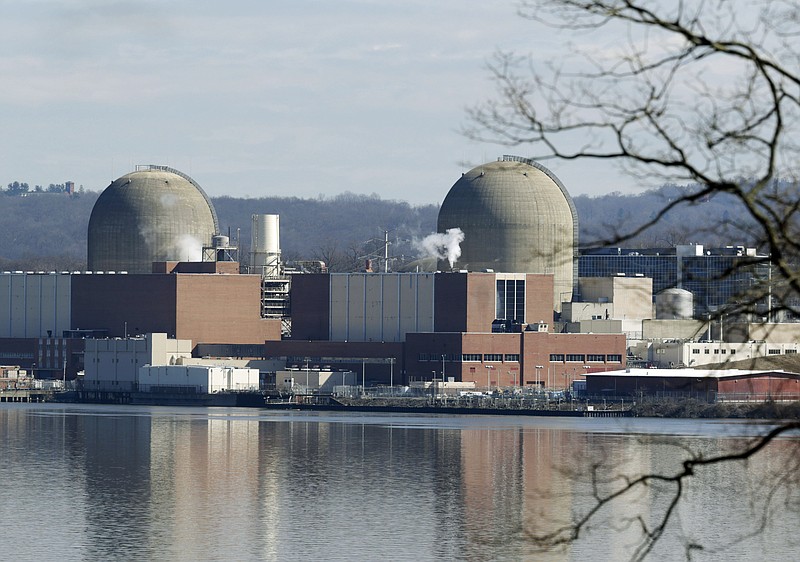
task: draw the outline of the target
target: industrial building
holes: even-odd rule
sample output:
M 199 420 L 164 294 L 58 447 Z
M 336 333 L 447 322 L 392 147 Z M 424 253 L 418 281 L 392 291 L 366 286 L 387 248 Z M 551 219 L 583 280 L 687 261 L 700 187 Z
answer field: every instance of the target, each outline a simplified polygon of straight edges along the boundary
M 206 394 L 235 391 L 256 391 L 260 389 L 259 369 L 227 365 L 211 360 L 200 363 L 191 358 L 192 341 L 168 338 L 165 333 L 153 333 L 140 337 L 103 339 L 87 339 L 85 350 L 85 371 L 81 395 L 88 399 L 102 399 L 111 394 L 143 392 L 144 393 Z
M 748 402 L 753 401 L 800 401 L 800 374 L 781 371 L 763 371 L 728 369 L 720 370 L 684 369 L 626 369 L 624 370 L 588 374 L 586 378 L 586 392 L 588 396 L 609 398 L 653 396 L 668 398 L 694 398 L 709 402 L 720 401 Z
M 564 185 L 546 167 L 525 158 L 505 156 L 464 173 L 450 189 L 439 210 L 438 231 L 460 229 L 465 236 L 452 261 L 440 259 L 437 273 L 288 273 L 281 260 L 279 216 L 253 214 L 249 264 L 240 266 L 237 245 L 221 234 L 214 207 L 198 184 L 186 175 L 165 166 L 142 166 L 113 182 L 98 199 L 90 220 L 87 253 L 91 271 L 55 273 L 7 272 L 0 275 L 0 359 L 52 378 L 71 378 L 85 366 L 87 384 L 102 392 L 151 386 L 180 379 L 195 388 L 212 389 L 253 384 L 247 373 L 241 381 L 224 369 L 251 368 L 249 364 L 207 364 L 204 355 L 269 359 L 276 386 L 286 379 L 296 386 L 298 369 L 318 375 L 306 385 L 327 388 L 343 377 L 374 384 L 444 381 L 494 389 L 508 386 L 567 387 L 588 374 L 625 369 L 629 356 L 638 356 L 642 364 L 707 365 L 715 355 L 771 354 L 780 346 L 754 345 L 749 336 L 726 345 L 714 345 L 710 323 L 693 319 L 762 282 L 769 273 L 753 249 L 708 249 L 692 245 L 670 250 L 597 250 L 577 258 L 578 224 L 574 205 Z M 783 354 L 798 350 L 798 333 L 781 329 L 782 338 L 793 341 L 780 347 Z M 153 355 L 153 335 L 161 333 L 176 350 L 168 351 L 159 343 L 159 359 Z M 742 263 L 745 271 L 723 276 Z M 203 373 L 188 367 L 209 367 Z
M 240 273 L 237 247 L 231 246 L 227 237 L 219 234 L 216 213 L 208 197 L 194 180 L 174 169 L 163 166 L 138 166 L 135 171 L 116 180 L 98 197 L 89 222 L 87 254 L 91 272 L 5 272 L 0 274 L 0 357 L 33 370 L 38 377 L 71 378 L 84 367 L 83 354 L 86 340 L 164 332 L 172 338 L 192 341 L 194 345 L 262 345 L 265 340 L 280 339 L 288 312 L 288 281 L 278 278 L 276 263 L 279 258 L 277 232 L 265 237 L 276 217 L 254 216 L 254 240 L 251 264 L 261 265 L 251 273 Z
M 434 274 L 326 274 L 297 276 L 292 282 L 292 339 L 265 342 L 265 356 L 302 364 L 306 360 L 358 371 L 369 370 L 369 380 L 387 383 L 391 381 L 450 380 L 457 382 L 472 382 L 481 387 L 500 387 L 550 384 L 560 386 L 590 370 L 617 369 L 625 365 L 625 336 L 621 334 L 560 334 L 551 332 L 553 276 L 542 274 L 441 272 Z
M 749 301 L 754 294 L 760 297 L 760 313 L 766 317 L 769 306 L 766 298 L 770 276 L 768 257 L 757 253 L 756 249 L 739 246 L 732 246 L 721 248 L 706 248 L 698 243 L 667 248 L 628 249 L 624 248 L 597 248 L 582 250 L 578 261 L 578 272 L 581 278 L 590 277 L 641 276 L 653 279 L 653 293 L 657 299 L 660 292 L 676 289 L 685 291 L 691 295 L 692 317 L 702 318 L 714 314 L 738 300 Z M 687 297 L 672 293 L 674 297 L 685 302 Z
M 578 217 L 574 204 L 567 190 L 553 173 L 537 162 L 516 156 L 504 156 L 497 161 L 478 166 L 467 172 L 453 185 L 442 203 L 438 218 L 438 232 L 442 233 L 457 227 L 465 234 L 460 247 L 460 255 L 453 265 L 441 259 L 438 268 L 443 271 L 453 269 L 457 270 L 552 274 L 554 278 L 553 309 L 559 312 L 562 302 L 571 300 L 577 279 Z

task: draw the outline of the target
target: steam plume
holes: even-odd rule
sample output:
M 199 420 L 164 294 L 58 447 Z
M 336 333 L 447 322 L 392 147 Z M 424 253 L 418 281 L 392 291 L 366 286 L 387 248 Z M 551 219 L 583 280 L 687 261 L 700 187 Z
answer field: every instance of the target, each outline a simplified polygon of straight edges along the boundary
M 448 260 L 451 268 L 461 255 L 460 243 L 464 240 L 465 236 L 463 232 L 460 228 L 452 228 L 443 233 L 438 233 L 430 234 L 420 241 L 416 243 L 417 247 L 423 251 L 429 256 Z
M 175 240 L 175 244 L 180 261 L 202 261 L 202 245 L 199 240 L 190 235 L 186 234 Z

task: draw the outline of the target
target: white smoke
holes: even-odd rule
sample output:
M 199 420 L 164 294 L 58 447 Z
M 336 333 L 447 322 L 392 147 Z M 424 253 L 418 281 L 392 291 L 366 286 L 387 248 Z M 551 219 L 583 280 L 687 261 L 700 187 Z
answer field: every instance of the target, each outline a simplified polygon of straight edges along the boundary
M 202 261 L 202 243 L 192 236 L 187 234 L 182 236 L 175 241 L 175 246 L 177 250 L 179 262 L 195 262 Z
M 459 228 L 452 228 L 443 233 L 436 233 L 428 235 L 420 241 L 415 242 L 416 247 L 425 253 L 429 256 L 448 260 L 451 268 L 461 255 L 460 243 L 464 241 L 465 236 L 464 232 Z

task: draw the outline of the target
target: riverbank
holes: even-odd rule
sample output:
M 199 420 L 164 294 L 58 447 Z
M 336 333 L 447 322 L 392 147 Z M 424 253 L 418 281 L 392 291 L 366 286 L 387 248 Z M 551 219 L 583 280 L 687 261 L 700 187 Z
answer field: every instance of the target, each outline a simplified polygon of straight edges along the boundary
M 732 403 L 734 402 L 708 403 L 692 399 L 653 400 L 616 402 L 609 402 L 604 406 L 600 403 L 594 404 L 594 412 L 615 412 L 624 416 L 666 418 L 729 419 L 800 419 L 800 402 Z M 460 413 L 490 413 L 528 415 L 530 408 L 521 408 L 501 403 L 488 407 L 474 405 L 466 407 L 457 401 L 432 403 L 428 398 L 354 398 L 340 400 L 343 409 L 358 409 L 362 411 L 411 411 L 435 408 L 440 413 L 455 413 L 456 408 Z M 586 410 L 586 403 L 581 403 L 578 411 L 568 408 L 567 403 L 556 405 L 551 403 L 550 407 L 536 408 L 540 415 L 549 415 L 582 416 L 580 410 Z
M 635 417 L 684 418 L 694 418 L 705 419 L 718 418 L 741 419 L 800 419 L 800 403 L 796 402 L 735 403 L 731 402 L 713 403 L 707 403 L 692 399 L 683 400 L 641 401 L 634 403 L 630 408 Z
M 300 396 L 293 399 L 270 400 L 260 393 L 239 393 L 207 395 L 176 395 L 161 393 L 107 393 L 102 396 L 91 396 L 78 393 L 61 393 L 48 396 L 45 401 L 64 402 L 157 405 L 249 407 L 259 408 L 375 412 L 505 415 L 524 415 L 586 417 L 631 417 L 718 419 L 800 419 L 800 402 L 736 403 L 732 402 L 708 403 L 693 399 L 648 399 L 617 401 L 607 400 L 595 403 L 578 400 L 571 402 L 538 401 L 468 399 L 462 398 L 433 400 L 429 397 L 391 397 L 335 398 L 328 396 Z

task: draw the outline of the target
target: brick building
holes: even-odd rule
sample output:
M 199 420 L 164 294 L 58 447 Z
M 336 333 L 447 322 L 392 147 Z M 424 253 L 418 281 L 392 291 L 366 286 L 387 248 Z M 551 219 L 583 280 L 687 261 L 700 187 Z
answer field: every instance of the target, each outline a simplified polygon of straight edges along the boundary
M 473 382 L 482 387 L 530 385 L 561 387 L 591 371 L 612 370 L 624 366 L 626 342 L 623 334 L 556 334 L 549 331 L 553 320 L 553 276 L 541 274 L 461 273 L 359 274 L 320 274 L 295 276 L 292 286 L 292 340 L 266 342 L 264 356 L 298 362 L 310 361 L 315 364 L 335 363 L 357 371 L 370 369 L 366 379 L 388 383 L 391 375 L 396 385 L 399 381 L 450 379 L 460 382 Z

